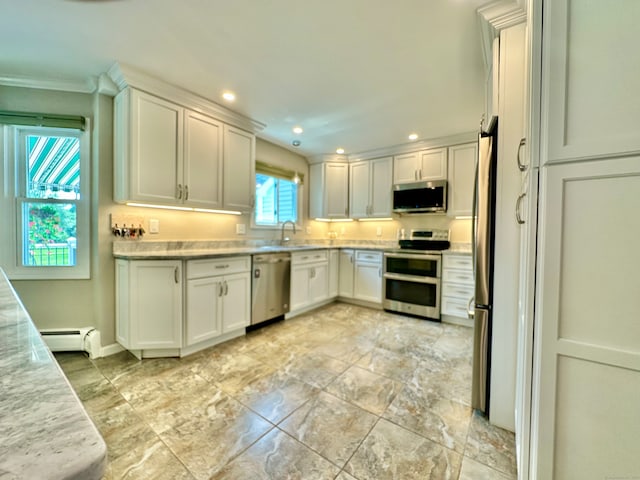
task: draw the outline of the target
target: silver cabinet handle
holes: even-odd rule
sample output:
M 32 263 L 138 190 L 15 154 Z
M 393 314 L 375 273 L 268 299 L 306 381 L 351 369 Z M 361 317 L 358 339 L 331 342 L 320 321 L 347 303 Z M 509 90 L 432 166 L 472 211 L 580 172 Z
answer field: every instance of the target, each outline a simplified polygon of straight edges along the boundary
M 222 297 L 224 292 L 224 287 L 223 282 L 221 282 L 217 285 L 219 285 L 218 292 L 218 297 Z
M 522 138 L 520 141 L 517 151 L 517 164 L 520 171 L 523 172 L 527 169 L 528 165 L 523 164 L 521 160 L 521 154 L 522 146 L 523 148 L 526 144 L 526 139 Z
M 189 194 L 189 190 L 187 185 L 185 185 L 184 188 L 184 199 L 185 201 L 188 200 Z
M 177 267 L 175 267 L 174 272 L 174 281 L 177 285 L 179 282 L 179 268 Z
M 225 264 L 221 265 L 217 265 L 213 268 L 218 269 L 224 269 L 229 268 L 230 265 L 228 264 Z
M 526 191 L 518 196 L 518 198 L 516 202 L 515 211 L 516 220 L 517 224 L 521 225 L 525 223 L 525 220 L 521 218 L 520 211 L 522 201 L 525 197 L 526 195 Z
M 177 198 L 178 200 L 182 199 L 183 192 L 183 188 L 181 184 L 178 184 L 177 187 Z
M 228 285 L 227 281 L 224 281 L 224 294 L 225 296 L 228 295 Z

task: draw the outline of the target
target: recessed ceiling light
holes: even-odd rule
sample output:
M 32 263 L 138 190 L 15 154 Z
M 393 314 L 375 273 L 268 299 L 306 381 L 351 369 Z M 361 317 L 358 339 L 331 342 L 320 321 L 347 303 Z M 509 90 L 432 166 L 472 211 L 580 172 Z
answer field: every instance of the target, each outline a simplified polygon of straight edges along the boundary
M 236 96 L 233 92 L 229 91 L 225 91 L 222 95 L 223 99 L 227 101 L 232 102 L 236 99 Z
M 336 151 L 337 154 L 344 154 L 345 152 L 344 148 L 338 148 Z
M 299 126 L 294 126 L 292 130 L 294 134 L 299 134 L 303 133 L 303 128 Z
M 415 133 L 411 133 L 408 137 L 408 139 L 412 141 L 417 139 L 418 137 L 419 136 Z

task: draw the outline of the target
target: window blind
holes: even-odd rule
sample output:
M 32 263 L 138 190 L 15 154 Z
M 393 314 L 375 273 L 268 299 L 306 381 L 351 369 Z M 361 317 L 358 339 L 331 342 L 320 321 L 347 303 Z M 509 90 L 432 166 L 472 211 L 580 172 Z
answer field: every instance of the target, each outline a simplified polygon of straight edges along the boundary
M 273 177 L 282 179 L 290 181 L 295 181 L 296 174 L 301 185 L 304 178 L 303 174 L 289 170 L 285 168 L 268 164 L 260 161 L 256 161 L 256 173 L 267 175 Z

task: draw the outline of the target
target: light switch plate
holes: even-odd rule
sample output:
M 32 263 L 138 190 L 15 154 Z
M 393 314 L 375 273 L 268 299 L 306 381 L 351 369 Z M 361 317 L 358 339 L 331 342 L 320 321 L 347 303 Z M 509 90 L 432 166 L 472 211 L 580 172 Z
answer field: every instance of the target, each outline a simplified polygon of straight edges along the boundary
M 307 234 L 311 234 L 311 227 L 309 226 L 308 225 L 305 229 L 305 233 Z
M 382 227 L 377 227 L 376 231 L 376 235 L 379 237 L 382 236 Z
M 241 223 L 237 223 L 239 224 L 236 224 L 236 234 L 238 234 L 242 235 L 246 234 L 246 224 Z

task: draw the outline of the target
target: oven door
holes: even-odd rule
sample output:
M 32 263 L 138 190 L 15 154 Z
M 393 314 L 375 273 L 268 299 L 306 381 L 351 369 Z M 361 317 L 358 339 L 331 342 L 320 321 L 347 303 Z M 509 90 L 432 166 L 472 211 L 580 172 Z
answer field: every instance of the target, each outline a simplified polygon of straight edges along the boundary
M 385 273 L 390 273 L 415 277 L 428 277 L 436 279 L 441 277 L 441 255 L 426 254 L 394 253 L 388 252 L 384 254 L 385 262 Z
M 383 307 L 385 309 L 440 320 L 440 278 L 420 277 L 390 273 L 384 273 L 383 292 L 384 292 Z

